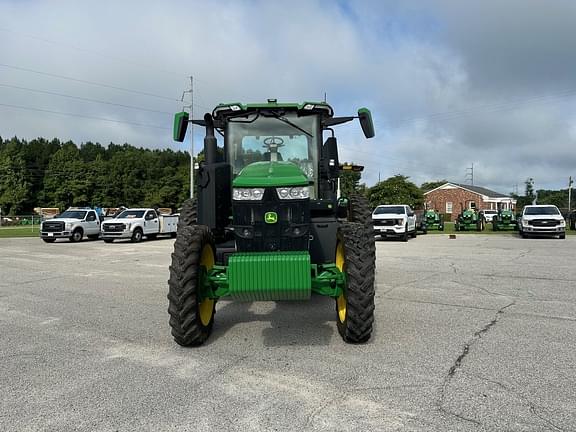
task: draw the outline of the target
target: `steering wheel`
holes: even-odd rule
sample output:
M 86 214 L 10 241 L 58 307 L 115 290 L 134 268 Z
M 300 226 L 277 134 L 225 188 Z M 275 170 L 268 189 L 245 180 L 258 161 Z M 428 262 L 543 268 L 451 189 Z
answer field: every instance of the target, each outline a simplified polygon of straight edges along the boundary
M 281 137 L 271 136 L 272 137 L 265 138 L 263 142 L 264 142 L 264 147 L 271 148 L 275 148 L 282 147 L 284 142 L 284 141 Z

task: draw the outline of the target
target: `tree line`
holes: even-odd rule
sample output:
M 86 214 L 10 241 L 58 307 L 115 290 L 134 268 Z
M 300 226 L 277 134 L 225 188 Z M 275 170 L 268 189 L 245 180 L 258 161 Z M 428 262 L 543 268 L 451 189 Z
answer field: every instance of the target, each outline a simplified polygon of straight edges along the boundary
M 177 208 L 189 195 L 189 183 L 190 161 L 189 154 L 181 151 L 138 148 L 128 144 L 119 145 L 111 143 L 106 147 L 98 143 L 87 142 L 78 146 L 71 141 L 63 142 L 57 139 L 49 140 L 40 138 L 29 141 L 16 138 L 4 140 L 0 136 L 0 206 L 3 215 L 32 213 L 34 207 L 56 207 L 63 209 L 69 206 L 87 206 L 116 207 L 121 205 L 151 207 L 155 206 Z
M 407 204 L 416 209 L 423 208 L 424 202 L 424 193 L 445 184 L 449 180 L 439 180 L 426 182 L 418 186 L 409 180 L 409 176 L 396 175 L 377 183 L 370 188 L 360 182 L 361 176 L 359 172 L 347 171 L 341 179 L 341 188 L 345 196 L 353 192 L 365 195 L 369 200 L 372 207 L 388 204 Z M 521 210 L 524 206 L 532 203 L 554 205 L 561 209 L 568 209 L 568 189 L 554 190 L 534 189 L 534 180 L 530 178 L 525 181 L 525 194 L 521 195 L 510 193 L 509 195 L 517 200 L 517 210 Z M 571 207 L 575 208 L 575 195 L 573 193 Z
M 113 207 L 121 206 L 164 207 L 178 208 L 189 195 L 190 158 L 188 153 L 180 151 L 139 148 L 128 144 L 119 145 L 111 143 L 106 147 L 98 143 L 86 142 L 78 146 L 70 141 L 48 140 L 40 138 L 29 141 L 16 138 L 4 140 L 0 137 L 0 207 L 3 215 L 32 213 L 34 207 L 56 207 L 63 209 L 70 206 Z M 343 196 L 355 192 L 366 195 L 373 207 L 382 204 L 407 204 L 414 208 L 422 208 L 424 201 L 423 193 L 448 182 L 444 180 L 430 181 L 418 186 L 409 180 L 409 176 L 395 175 L 370 187 L 360 183 L 362 173 L 354 171 L 344 171 L 340 183 Z M 518 200 L 518 210 L 536 198 L 539 204 L 553 204 L 561 208 L 568 208 L 568 190 L 551 191 L 547 190 L 534 190 L 532 179 L 527 179 L 525 195 L 519 196 L 510 194 Z

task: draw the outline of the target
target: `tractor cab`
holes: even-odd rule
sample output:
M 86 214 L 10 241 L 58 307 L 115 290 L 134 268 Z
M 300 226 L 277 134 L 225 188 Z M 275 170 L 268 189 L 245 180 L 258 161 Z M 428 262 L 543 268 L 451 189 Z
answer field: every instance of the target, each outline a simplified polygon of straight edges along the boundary
M 464 231 L 471 230 L 482 231 L 484 228 L 484 223 L 482 218 L 473 206 L 466 207 L 461 203 L 461 211 L 456 220 L 455 227 L 456 231 Z
M 183 205 L 174 250 L 169 292 L 172 335 L 181 346 L 202 344 L 211 332 L 216 302 L 220 297 L 248 301 L 306 300 L 314 293 L 335 298 L 337 308 L 337 327 L 345 341 L 364 342 L 371 336 L 373 319 L 375 250 L 370 206 L 365 196 L 338 197 L 340 169 L 334 126 L 358 119 L 366 138 L 375 136 L 370 111 L 364 108 L 358 110 L 357 116 L 335 117 L 331 106 L 324 102 L 282 103 L 270 98 L 266 103 L 256 104 L 228 103 L 220 104 L 202 119 L 189 119 L 187 112 L 176 113 L 174 124 L 174 140 L 183 142 L 188 122 L 205 127 L 204 158 L 197 172 L 197 200 L 189 200 Z M 224 138 L 219 149 L 216 132 Z M 359 318 L 348 319 L 350 313 Z
M 437 230 L 444 231 L 444 222 L 443 215 L 439 213 L 433 209 L 429 209 L 425 211 L 424 215 L 425 223 L 426 221 L 427 230 Z
M 492 225 L 493 231 L 506 230 L 518 230 L 517 218 L 512 210 L 508 209 L 499 208 L 497 214 L 494 215 L 492 219 Z

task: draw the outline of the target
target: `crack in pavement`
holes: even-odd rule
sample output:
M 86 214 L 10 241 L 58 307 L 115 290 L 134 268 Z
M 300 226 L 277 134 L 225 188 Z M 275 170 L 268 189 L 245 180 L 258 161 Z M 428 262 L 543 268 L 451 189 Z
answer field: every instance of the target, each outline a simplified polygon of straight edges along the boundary
M 481 310 L 485 310 L 489 311 L 494 310 L 494 308 L 486 307 L 472 306 L 455 304 L 438 302 L 427 301 L 421 300 L 406 299 L 395 297 L 391 297 L 385 296 L 381 298 L 395 301 L 399 301 L 407 303 L 427 304 L 452 307 L 459 308 L 468 309 Z
M 471 287 L 482 291 L 490 295 L 497 296 L 508 297 L 512 297 L 508 295 L 494 291 L 491 291 L 481 286 L 478 286 L 470 283 L 466 281 L 466 282 L 455 280 L 454 279 L 450 281 L 452 282 L 459 285 L 467 287 Z
M 482 423 L 477 420 L 459 414 L 450 410 L 444 406 L 447 388 L 455 374 L 461 366 L 463 361 L 469 353 L 472 346 L 499 321 L 505 310 L 511 306 L 515 305 L 515 301 L 512 302 L 498 309 L 493 319 L 479 330 L 475 332 L 470 340 L 465 343 L 462 351 L 450 367 L 443 381 L 440 391 L 440 395 L 437 403 L 439 411 L 447 415 L 453 416 L 461 420 L 480 426 Z
M 567 279 L 551 277 L 545 277 L 525 276 L 509 274 L 504 274 L 489 273 L 485 274 L 479 274 L 478 276 L 482 277 L 495 278 L 519 279 L 528 280 L 536 280 L 556 282 L 576 282 L 576 280 L 572 279 Z
M 556 424 L 548 418 L 537 412 L 537 409 L 542 411 L 546 411 L 543 407 L 539 406 L 527 397 L 522 394 L 518 391 L 514 389 L 509 385 L 506 385 L 499 381 L 491 379 L 475 374 L 465 373 L 469 376 L 486 382 L 491 383 L 516 396 L 520 399 L 526 402 L 530 412 L 547 424 L 552 428 L 557 431 L 566 432 L 566 429 Z
M 432 279 L 441 274 L 441 273 L 437 272 L 433 272 L 433 273 L 425 275 L 425 276 L 408 281 L 392 287 L 381 293 L 383 295 L 385 295 L 397 289 L 409 286 L 410 285 L 420 282 Z

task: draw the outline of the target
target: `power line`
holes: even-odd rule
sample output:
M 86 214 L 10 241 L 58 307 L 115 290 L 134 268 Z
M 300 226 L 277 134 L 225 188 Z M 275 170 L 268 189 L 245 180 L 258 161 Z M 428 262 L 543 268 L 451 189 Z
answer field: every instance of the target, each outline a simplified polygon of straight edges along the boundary
M 561 99 L 576 96 L 576 89 L 569 89 L 555 94 L 551 94 L 535 96 L 524 98 L 520 98 L 502 102 L 491 104 L 478 105 L 474 107 L 466 109 L 433 113 L 420 116 L 408 117 L 401 120 L 402 123 L 407 122 L 426 119 L 437 120 L 448 120 L 455 119 L 480 112 L 495 112 L 506 111 L 528 103 L 542 102 L 548 100 Z
M 133 125 L 135 126 L 151 128 L 166 130 L 171 130 L 168 128 L 160 126 L 134 122 L 111 119 L 99 117 L 82 115 L 80 114 L 71 113 L 49 110 L 38 108 L 22 106 L 0 103 L 0 106 L 33 111 L 48 113 L 66 116 L 69 116 L 83 118 L 97 120 L 116 123 Z
M 135 106 L 116 103 L 94 99 L 89 98 L 70 95 L 54 92 L 43 90 L 17 86 L 6 84 L 0 83 L 1 87 L 11 88 L 20 90 L 51 95 L 73 99 L 90 102 L 103 104 L 137 110 L 156 113 L 171 115 L 174 113 L 144 108 Z
M 162 73 L 168 74 L 184 78 L 187 75 L 174 72 L 164 69 L 151 67 L 150 65 L 137 62 L 121 57 L 113 56 L 102 52 L 81 47 L 49 39 L 35 35 L 16 31 L 6 28 L 0 28 L 0 31 L 17 35 L 54 45 L 58 45 L 67 48 L 91 54 L 132 65 L 140 67 L 144 67 L 148 70 L 152 69 Z
M 0 63 L 0 67 L 3 67 L 26 72 L 47 76 L 53 77 L 66 80 L 112 89 L 136 94 L 172 101 L 180 102 L 180 99 L 172 98 L 152 93 L 145 92 L 137 90 L 96 82 L 55 74 L 21 67 L 17 66 Z

